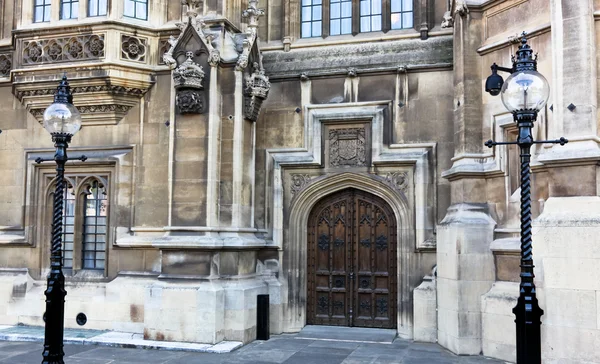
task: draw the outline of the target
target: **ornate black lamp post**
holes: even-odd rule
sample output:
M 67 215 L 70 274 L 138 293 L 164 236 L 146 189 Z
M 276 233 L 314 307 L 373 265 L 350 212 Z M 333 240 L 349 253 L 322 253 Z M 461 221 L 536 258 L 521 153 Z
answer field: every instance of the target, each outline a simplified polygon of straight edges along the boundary
M 63 357 L 64 304 L 66 293 L 64 286 L 64 276 L 62 270 L 62 245 L 64 177 L 65 163 L 69 160 L 87 160 L 85 156 L 74 158 L 67 158 L 67 148 L 72 136 L 79 131 L 81 124 L 81 115 L 72 103 L 73 99 L 67 79 L 66 74 L 59 85 L 55 94 L 54 103 L 47 108 L 44 114 L 44 128 L 52 135 L 52 139 L 55 144 L 56 151 L 53 159 L 46 159 L 38 158 L 35 162 L 56 161 L 56 185 L 53 203 L 53 216 L 51 240 L 51 268 L 48 278 L 47 288 L 45 292 L 46 300 L 45 325 L 45 338 L 42 364 L 64 364 Z
M 537 55 L 533 56 L 533 51 L 527 43 L 526 34 L 523 33 L 517 55 L 513 57 L 513 67 L 509 69 L 492 64 L 492 75 L 486 80 L 486 91 L 495 96 L 500 94 L 505 107 L 512 113 L 519 129 L 519 134 L 517 142 L 495 142 L 490 140 L 484 144 L 490 147 L 501 144 L 516 144 L 520 147 L 521 169 L 521 271 L 520 295 L 517 304 L 512 310 L 515 315 L 517 343 L 517 364 L 530 364 L 541 363 L 541 343 L 540 334 L 542 310 L 538 304 L 534 279 L 534 267 L 532 253 L 532 234 L 530 150 L 533 144 L 552 143 L 564 145 L 569 142 L 563 137 L 558 140 L 544 141 L 534 141 L 532 133 L 533 124 L 537 118 L 538 113 L 547 103 L 549 96 L 549 85 L 544 76 L 537 72 Z M 496 71 L 503 71 L 511 74 L 505 83 L 502 77 L 498 75 Z

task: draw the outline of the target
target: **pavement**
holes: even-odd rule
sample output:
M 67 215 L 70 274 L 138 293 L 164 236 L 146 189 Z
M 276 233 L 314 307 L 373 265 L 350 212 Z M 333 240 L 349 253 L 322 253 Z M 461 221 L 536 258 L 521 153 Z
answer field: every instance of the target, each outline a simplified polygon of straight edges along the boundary
M 256 341 L 231 352 L 222 354 L 193 352 L 171 349 L 136 349 L 86 344 L 65 344 L 65 364 L 133 364 L 137 363 L 152 364 L 196 364 L 272 364 L 276 363 L 293 364 L 473 364 L 499 364 L 504 362 L 481 357 L 457 356 L 435 344 L 419 343 L 398 339 L 389 344 L 323 340 L 299 338 L 297 334 L 271 336 L 269 341 Z M 41 363 L 43 345 L 39 342 L 0 341 L 0 363 L 20 364 Z

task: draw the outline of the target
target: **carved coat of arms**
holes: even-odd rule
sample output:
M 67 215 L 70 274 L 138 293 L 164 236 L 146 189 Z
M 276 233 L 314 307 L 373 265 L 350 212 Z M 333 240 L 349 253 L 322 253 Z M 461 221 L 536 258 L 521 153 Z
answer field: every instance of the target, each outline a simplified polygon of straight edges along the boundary
M 334 129 L 329 131 L 330 151 L 330 166 L 333 167 L 356 166 L 366 166 L 366 161 L 365 128 L 348 128 L 346 129 Z

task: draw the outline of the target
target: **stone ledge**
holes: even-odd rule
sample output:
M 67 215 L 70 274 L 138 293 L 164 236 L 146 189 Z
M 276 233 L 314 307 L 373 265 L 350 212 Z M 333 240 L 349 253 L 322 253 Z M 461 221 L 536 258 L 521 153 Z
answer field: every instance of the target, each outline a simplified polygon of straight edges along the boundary
M 64 344 L 97 345 L 114 347 L 146 349 L 170 350 L 206 353 L 228 353 L 239 348 L 244 344 L 236 341 L 223 341 L 214 345 L 193 343 L 144 340 L 142 334 L 119 332 L 105 332 L 90 330 L 79 330 L 65 329 Z M 44 342 L 44 327 L 12 326 L 0 326 L 0 341 L 40 342 Z M 18 332 L 23 330 L 23 334 Z

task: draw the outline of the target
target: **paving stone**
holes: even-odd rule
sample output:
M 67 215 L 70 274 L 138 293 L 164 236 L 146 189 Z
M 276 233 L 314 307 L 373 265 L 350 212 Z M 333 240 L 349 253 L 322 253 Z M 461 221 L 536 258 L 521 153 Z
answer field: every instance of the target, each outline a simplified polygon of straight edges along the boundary
M 340 364 L 345 360 L 347 356 L 345 355 L 314 354 L 303 352 L 298 352 L 285 361 L 284 364 Z

